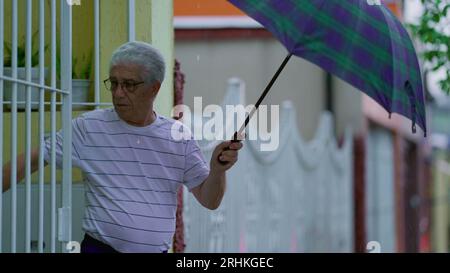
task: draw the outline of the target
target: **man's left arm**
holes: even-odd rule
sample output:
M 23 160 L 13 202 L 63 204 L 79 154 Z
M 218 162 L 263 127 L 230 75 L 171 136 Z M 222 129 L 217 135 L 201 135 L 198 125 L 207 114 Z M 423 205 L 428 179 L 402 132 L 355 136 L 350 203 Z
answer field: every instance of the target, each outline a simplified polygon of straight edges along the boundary
M 232 167 L 238 161 L 238 151 L 242 148 L 243 144 L 240 142 L 225 141 L 218 145 L 215 149 L 212 155 L 210 165 L 210 172 L 207 178 L 198 186 L 192 189 L 192 192 L 198 201 L 205 207 L 209 209 L 214 210 L 218 208 L 223 198 L 226 188 L 226 171 Z

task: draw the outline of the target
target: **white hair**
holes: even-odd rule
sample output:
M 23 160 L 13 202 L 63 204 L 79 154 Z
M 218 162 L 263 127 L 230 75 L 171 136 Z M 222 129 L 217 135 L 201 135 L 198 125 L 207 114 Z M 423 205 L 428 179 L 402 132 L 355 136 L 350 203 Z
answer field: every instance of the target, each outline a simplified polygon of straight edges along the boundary
M 143 74 L 141 76 L 146 83 L 152 83 L 156 81 L 162 83 L 164 79 L 165 71 L 165 62 L 163 57 L 160 51 L 148 43 L 137 41 L 129 42 L 122 45 L 117 49 L 116 49 L 111 58 L 110 65 L 110 71 L 113 66 L 124 63 L 129 64 L 135 64 L 143 66 L 144 68 Z

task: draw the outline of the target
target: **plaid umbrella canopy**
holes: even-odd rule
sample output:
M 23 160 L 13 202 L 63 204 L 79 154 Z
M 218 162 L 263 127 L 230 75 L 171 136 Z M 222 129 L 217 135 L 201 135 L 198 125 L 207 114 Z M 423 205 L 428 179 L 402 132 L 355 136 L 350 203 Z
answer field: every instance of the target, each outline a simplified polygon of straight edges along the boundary
M 383 5 L 376 5 L 376 1 L 368 0 L 227 0 L 260 23 L 278 39 L 288 50 L 288 55 L 266 88 L 255 106 L 255 111 L 292 55 L 303 58 L 319 66 L 325 70 L 349 83 L 365 93 L 372 98 L 391 114 L 394 111 L 412 120 L 412 131 L 416 131 L 416 123 L 421 127 L 426 135 L 425 107 L 422 80 L 417 55 L 411 40 L 406 30 L 394 15 Z M 239 132 L 243 132 L 253 112 L 248 115 L 245 123 Z

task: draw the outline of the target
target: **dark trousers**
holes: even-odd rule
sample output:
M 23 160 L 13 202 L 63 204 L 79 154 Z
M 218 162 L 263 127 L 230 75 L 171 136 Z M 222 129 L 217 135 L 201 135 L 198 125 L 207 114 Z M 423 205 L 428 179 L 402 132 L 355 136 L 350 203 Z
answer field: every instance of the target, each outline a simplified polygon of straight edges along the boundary
M 80 252 L 83 253 L 121 253 L 116 250 L 110 246 L 96 239 L 95 239 L 87 234 L 85 234 L 84 238 L 81 244 L 81 248 Z M 166 250 L 161 253 L 167 253 L 167 250 Z
M 81 244 L 81 253 L 120 253 L 110 246 L 100 241 L 95 239 L 87 234 L 85 234 L 85 236 Z

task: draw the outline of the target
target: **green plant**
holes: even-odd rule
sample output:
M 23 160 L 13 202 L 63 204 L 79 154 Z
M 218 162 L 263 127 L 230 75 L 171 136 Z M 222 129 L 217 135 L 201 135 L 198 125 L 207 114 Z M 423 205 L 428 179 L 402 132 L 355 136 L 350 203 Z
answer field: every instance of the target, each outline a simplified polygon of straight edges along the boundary
M 91 71 L 92 65 L 91 66 L 92 53 L 90 53 L 88 58 L 86 61 L 85 55 L 83 55 L 82 60 L 83 60 L 85 65 L 80 69 L 79 73 L 77 73 L 76 64 L 77 66 L 78 60 L 76 57 L 73 57 L 72 62 L 72 79 L 89 79 Z M 57 78 L 60 79 L 60 73 L 61 63 L 59 45 L 57 45 L 56 67 L 57 74 Z
M 417 38 L 423 45 L 423 51 L 421 52 L 424 59 L 428 64 L 431 64 L 431 71 L 436 71 L 442 69 L 446 69 L 446 77 L 440 81 L 440 88 L 446 93 L 450 95 L 450 34 L 446 29 L 450 23 L 447 15 L 450 9 L 450 4 L 448 1 L 438 0 L 421 0 L 422 4 L 424 8 L 424 12 L 418 24 L 409 24 L 409 28 L 411 29 L 413 36 Z
M 76 69 L 77 59 L 76 57 L 73 58 L 72 65 L 72 78 L 75 79 L 89 79 L 91 71 L 91 65 L 92 53 L 91 52 L 87 60 L 86 59 L 84 54 L 82 60 L 83 60 L 85 64 L 82 67 L 79 73 L 76 73 Z
M 25 67 L 26 63 L 26 47 L 25 40 L 23 37 L 22 42 L 23 40 L 22 44 L 19 44 L 17 48 L 17 66 L 20 67 Z M 5 41 L 4 44 L 5 53 L 4 66 L 7 67 L 11 67 L 12 65 L 11 54 L 12 56 L 12 47 L 11 43 Z M 31 65 L 33 68 L 39 64 L 39 48 L 34 50 L 32 48 Z M 39 32 L 35 32 L 32 37 L 32 44 L 36 44 L 36 37 L 38 33 Z M 45 53 L 48 49 L 48 45 L 45 45 L 44 50 Z

